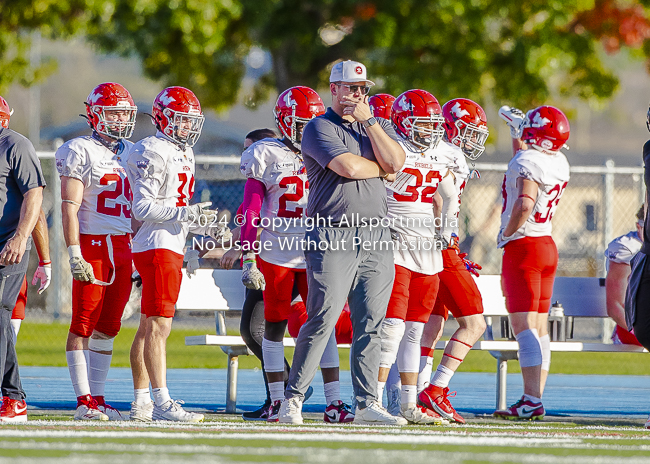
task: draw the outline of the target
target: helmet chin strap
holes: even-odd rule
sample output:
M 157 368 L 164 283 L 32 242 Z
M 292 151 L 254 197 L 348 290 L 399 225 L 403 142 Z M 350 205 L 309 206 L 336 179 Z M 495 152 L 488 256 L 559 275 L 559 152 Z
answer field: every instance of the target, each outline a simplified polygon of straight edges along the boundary
M 114 153 L 117 153 L 121 145 L 120 139 L 112 139 L 108 140 L 100 134 L 93 128 L 92 137 Z

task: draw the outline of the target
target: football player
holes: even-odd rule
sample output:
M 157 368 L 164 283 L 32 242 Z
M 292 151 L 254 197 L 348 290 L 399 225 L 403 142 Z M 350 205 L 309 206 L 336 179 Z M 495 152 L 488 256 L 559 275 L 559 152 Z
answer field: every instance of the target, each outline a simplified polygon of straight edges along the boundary
M 200 136 L 204 120 L 199 101 L 192 91 L 182 87 L 168 87 L 158 94 L 153 103 L 152 121 L 157 130 L 156 135 L 147 137 L 135 144 L 129 156 L 127 169 L 133 190 L 133 203 L 132 208 L 134 219 L 142 223 L 133 239 L 133 261 L 142 279 L 141 319 L 130 353 L 135 398 L 130 413 L 131 420 L 145 421 L 158 420 L 188 422 L 203 421 L 204 415 L 185 411 L 178 401 L 172 400 L 166 382 L 166 341 L 169 335 L 180 289 L 184 247 L 189 230 L 216 238 L 221 238 L 227 231 L 217 223 L 217 211 L 208 209 L 209 203 L 189 204 L 194 192 L 195 159 L 192 148 Z M 153 389 L 153 404 L 150 397 L 149 382 Z
M 283 340 L 288 320 L 292 313 L 292 291 L 295 283 L 303 300 L 307 298 L 306 264 L 301 244 L 304 234 L 303 212 L 307 205 L 309 183 L 300 150 L 302 129 L 311 119 L 324 113 L 325 107 L 319 95 L 309 87 L 297 86 L 286 90 L 279 95 L 274 110 L 276 123 L 283 139 L 267 138 L 253 144 L 242 154 L 241 171 L 248 179 L 245 186 L 243 208 L 245 220 L 241 228 L 241 241 L 244 254 L 242 281 L 248 289 L 263 290 L 264 304 L 265 328 L 262 346 L 264 365 L 271 397 L 267 421 L 277 422 L 285 388 L 284 377 L 285 368 Z M 340 399 L 339 361 L 334 332 L 320 363 L 322 370 L 327 407 L 324 416 L 326 422 L 351 422 L 355 416 Z M 255 252 L 258 226 L 263 227 L 259 242 L 264 244 L 257 257 Z M 272 224 L 275 217 L 287 221 L 279 227 Z
M 381 329 L 381 355 L 378 382 L 378 397 L 382 397 L 389 371 L 396 359 L 401 379 L 401 415 L 411 423 L 443 424 L 440 415 L 417 404 L 417 381 L 419 369 L 420 343 L 422 332 L 434 306 L 439 282 L 438 274 L 444 267 L 436 233 L 433 206 L 433 197 L 441 181 L 450 174 L 446 152 L 451 150 L 448 146 L 440 143 L 444 132 L 442 110 L 436 98 L 426 90 L 408 90 L 397 97 L 392 107 L 391 117 L 396 133 L 402 137 L 400 143 L 406 153 L 405 164 L 392 182 L 387 183 L 388 216 L 391 220 L 391 231 L 394 242 L 395 277 L 386 316 Z
M 134 131 L 137 109 L 130 94 L 122 85 L 115 83 L 103 83 L 94 88 L 86 100 L 86 117 L 93 135 L 77 137 L 63 144 L 56 152 L 56 164 L 61 180 L 62 209 L 64 236 L 68 250 L 73 281 L 72 298 L 72 319 L 66 346 L 66 357 L 77 400 L 76 420 L 122 420 L 121 414 L 104 401 L 104 388 L 112 356 L 114 338 L 120 330 L 122 313 L 130 295 L 132 258 L 130 241 L 131 225 L 130 189 L 125 169 L 127 157 L 132 143 L 128 141 Z
M 518 355 L 524 382 L 524 395 L 514 404 L 505 410 L 499 410 L 494 413 L 495 417 L 513 420 L 521 419 L 540 420 L 546 415 L 541 400 L 550 366 L 551 354 L 547 323 L 558 259 L 558 251 L 551 235 L 552 228 L 551 221 L 569 180 L 569 163 L 561 150 L 570 136 L 569 121 L 561 110 L 551 106 L 539 106 L 526 114 L 514 108 L 502 107 L 499 113 L 511 128 L 514 155 L 507 168 L 502 186 L 503 204 L 500 231 L 498 237 L 498 247 L 504 249 L 502 268 L 502 286 L 511 325 L 519 345 Z
M 625 318 L 625 297 L 629 276 L 631 272 L 631 261 L 641 249 L 643 242 L 644 216 L 644 209 L 642 205 L 636 215 L 637 220 L 636 229 L 622 236 L 616 238 L 609 243 L 605 252 L 607 269 L 607 275 L 605 280 L 607 313 L 617 323 L 612 336 L 613 344 L 630 344 L 641 346 L 634 333 L 627 330 L 627 324 Z
M 470 174 L 465 157 L 475 161 L 483 152 L 488 135 L 486 115 L 479 105 L 469 99 L 457 98 L 449 101 L 442 108 L 445 129 L 444 144 L 452 149 L 446 153 L 452 156 L 449 160 L 453 182 L 440 183 L 439 190 L 449 201 L 443 202 L 442 212 L 443 216 L 441 235 L 448 247 L 442 251 L 444 270 L 439 274 L 440 284 L 436 301 L 432 314 L 424 329 L 418 382 L 419 402 L 450 421 L 465 423 L 464 419 L 454 409 L 448 400 L 449 382 L 471 348 L 484 332 L 485 325 L 481 295 L 471 274 L 478 272 L 458 249 L 458 216 L 462 193 Z M 450 311 L 460 326 L 451 337 L 435 373 L 431 379 L 434 346 L 441 335 Z

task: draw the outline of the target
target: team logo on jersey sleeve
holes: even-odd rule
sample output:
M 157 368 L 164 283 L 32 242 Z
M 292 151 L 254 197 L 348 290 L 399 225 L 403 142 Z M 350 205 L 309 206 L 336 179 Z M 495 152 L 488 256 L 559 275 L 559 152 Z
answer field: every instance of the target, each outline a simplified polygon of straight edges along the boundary
M 136 165 L 139 169 L 146 170 L 148 166 L 149 163 L 148 160 L 138 160 L 137 162 L 136 160 Z
M 526 168 L 524 167 L 519 167 L 519 177 L 522 177 L 526 179 L 531 179 L 532 177 L 532 172 Z

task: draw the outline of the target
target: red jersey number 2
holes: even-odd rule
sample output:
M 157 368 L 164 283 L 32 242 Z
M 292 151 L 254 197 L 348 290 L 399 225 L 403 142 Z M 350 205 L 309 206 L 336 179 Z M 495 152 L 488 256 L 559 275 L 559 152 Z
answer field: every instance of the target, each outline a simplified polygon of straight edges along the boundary
M 188 182 L 188 173 L 179 173 L 178 176 L 181 183 L 178 189 L 179 196 L 177 201 L 176 206 L 187 206 L 189 200 L 193 197 L 195 180 L 193 175 L 191 174 Z
M 118 173 L 110 173 L 104 175 L 100 180 L 100 185 L 107 185 L 115 181 L 113 190 L 105 190 L 100 193 L 97 198 L 97 212 L 107 215 L 118 217 L 123 214 L 127 218 L 131 217 L 129 205 L 121 204 L 116 202 L 113 206 L 107 206 L 105 201 L 110 200 L 116 201 L 123 194 L 129 202 L 132 201 L 132 195 L 128 178 L 123 179 Z

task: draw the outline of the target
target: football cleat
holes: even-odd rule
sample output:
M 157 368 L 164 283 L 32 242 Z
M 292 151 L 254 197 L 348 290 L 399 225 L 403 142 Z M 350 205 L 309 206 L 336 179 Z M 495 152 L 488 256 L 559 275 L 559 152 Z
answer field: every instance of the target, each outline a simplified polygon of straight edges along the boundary
M 302 401 L 296 397 L 291 398 L 283 400 L 281 404 L 278 416 L 278 422 L 288 424 L 302 424 L 303 420 L 301 412 L 302 410 Z
M 27 407 L 24 400 L 17 400 L 7 397 L 3 397 L 2 404 L 0 408 L 0 422 L 10 423 L 25 422 L 27 421 Z
M 203 414 L 186 411 L 182 408 L 183 400 L 171 400 L 171 399 L 160 406 L 154 404 L 152 419 L 155 421 L 192 422 L 193 423 L 201 422 L 205 419 Z
M 387 392 L 387 410 L 391 415 L 396 416 L 400 414 L 401 410 L 401 387 L 397 386 L 393 388 L 390 388 Z
M 415 403 L 409 403 L 402 409 L 400 414 L 409 422 L 413 424 L 438 425 L 448 425 L 449 421 L 445 420 L 437 413 Z
M 464 424 L 465 420 L 455 410 L 448 399 L 449 393 L 449 388 L 444 388 L 433 385 L 428 385 L 418 396 L 418 403 L 429 410 L 434 411 L 447 420 L 459 423 Z
M 542 403 L 534 403 L 527 400 L 523 397 L 506 410 L 498 410 L 493 413 L 493 417 L 509 420 L 542 420 L 546 414 Z
M 356 408 L 354 422 L 355 424 L 370 425 L 383 425 L 400 426 L 407 425 L 408 421 L 404 417 L 391 415 L 382 405 L 374 401 L 369 403 L 367 407 L 363 409 Z
M 145 405 L 139 405 L 133 401 L 131 404 L 131 409 L 129 417 L 131 421 L 147 422 L 151 422 L 153 420 L 152 416 L 153 416 L 154 403 L 150 402 Z
M 92 398 L 96 400 L 98 407 L 97 409 L 109 417 L 109 420 L 114 421 L 120 421 L 125 420 L 119 411 L 113 407 L 105 403 L 105 399 L 104 396 L 97 396 Z
M 272 402 L 267 409 L 266 417 L 266 421 L 269 422 L 278 422 L 280 409 L 282 402 L 282 400 L 277 400 L 273 402 Z
M 254 411 L 246 412 L 242 414 L 243 420 L 248 421 L 266 421 L 268 417 L 268 411 L 271 404 L 270 400 L 267 400 L 261 407 Z
M 74 420 L 89 420 L 108 421 L 109 417 L 98 409 L 97 401 L 90 395 L 77 397 L 78 402 L 76 411 L 74 415 Z
M 349 423 L 354 421 L 355 416 L 350 409 L 348 405 L 339 400 L 337 400 L 331 404 L 325 409 L 324 416 L 324 421 L 328 423 Z

